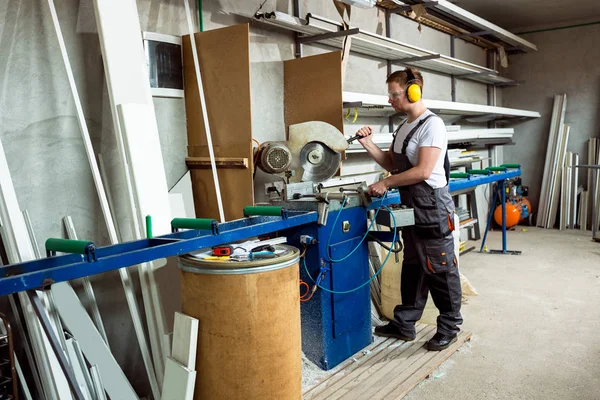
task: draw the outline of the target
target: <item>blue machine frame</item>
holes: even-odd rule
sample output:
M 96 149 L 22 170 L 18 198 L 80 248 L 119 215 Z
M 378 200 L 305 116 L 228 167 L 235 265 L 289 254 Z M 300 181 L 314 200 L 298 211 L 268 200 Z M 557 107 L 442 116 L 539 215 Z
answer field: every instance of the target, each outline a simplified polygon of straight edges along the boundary
M 325 370 L 331 369 L 370 344 L 372 340 L 370 293 L 370 285 L 365 284 L 369 278 L 368 248 L 367 241 L 363 240 L 367 223 L 366 211 L 401 202 L 398 191 L 392 191 L 384 199 L 374 199 L 367 208 L 357 205 L 330 212 L 328 225 L 317 225 L 318 213 L 313 211 L 283 211 L 281 216 L 256 216 L 219 224 L 212 220 L 211 230 L 198 230 L 192 229 L 157 237 L 97 248 L 91 242 L 85 247 L 86 254 L 52 255 L 44 259 L 0 267 L 0 295 L 45 287 L 57 282 L 67 281 L 162 258 L 189 253 L 201 249 L 277 232 L 287 237 L 289 244 L 301 248 L 300 235 L 308 235 L 318 240 L 317 244 L 308 247 L 300 268 L 300 277 L 309 284 L 326 271 L 317 291 L 310 300 L 302 304 L 302 348 L 308 358 Z M 450 181 L 450 191 L 458 190 L 498 181 L 503 182 L 508 178 L 520 175 L 520 170 L 512 170 L 481 177 L 473 177 Z
M 495 191 L 488 218 L 485 231 L 480 250 L 481 253 L 484 250 L 488 232 L 490 227 L 493 214 L 493 209 L 499 196 L 500 197 L 502 208 L 502 250 L 490 250 L 489 253 L 519 255 L 522 251 L 514 250 L 507 250 L 507 240 L 506 235 L 507 231 L 506 224 L 506 180 L 512 178 L 520 176 L 521 172 L 520 168 L 515 168 L 511 169 L 505 168 L 504 172 L 494 173 L 490 171 L 488 175 L 471 175 L 467 178 L 453 179 L 449 182 L 451 192 L 455 192 L 484 184 L 496 182 L 500 182 Z

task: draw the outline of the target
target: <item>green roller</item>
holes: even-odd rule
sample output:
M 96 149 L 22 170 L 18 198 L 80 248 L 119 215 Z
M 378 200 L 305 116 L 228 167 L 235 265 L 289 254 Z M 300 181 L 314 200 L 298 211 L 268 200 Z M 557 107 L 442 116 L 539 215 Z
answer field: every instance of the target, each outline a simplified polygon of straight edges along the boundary
M 491 171 L 502 172 L 506 170 L 506 167 L 502 166 L 498 166 L 494 167 L 493 166 L 491 167 L 487 167 L 487 170 Z
M 470 175 L 468 173 L 458 172 L 453 172 L 451 173 L 450 174 L 450 178 L 469 178 Z
M 146 232 L 147 238 L 151 238 L 153 237 L 152 228 L 152 218 L 149 214 L 147 217 L 146 215 Z
M 513 164 L 515 163 L 511 164 L 510 163 L 508 164 L 503 164 L 500 166 L 507 168 L 516 169 L 514 168 L 519 168 L 522 166 L 519 164 Z
M 206 219 L 184 218 L 174 218 L 171 222 L 172 228 L 177 229 L 185 229 L 208 230 L 214 230 L 214 226 L 218 223 L 213 219 Z
M 283 207 L 277 206 L 245 206 L 244 209 L 244 215 L 248 217 L 249 216 L 282 216 Z
M 473 169 L 468 171 L 469 174 L 478 175 L 489 175 L 490 171 L 488 170 L 481 170 Z
M 87 254 L 91 251 L 95 249 L 94 243 L 90 241 L 80 240 L 74 240 L 58 238 L 50 238 L 45 241 L 46 252 L 59 252 L 66 253 L 83 254 Z

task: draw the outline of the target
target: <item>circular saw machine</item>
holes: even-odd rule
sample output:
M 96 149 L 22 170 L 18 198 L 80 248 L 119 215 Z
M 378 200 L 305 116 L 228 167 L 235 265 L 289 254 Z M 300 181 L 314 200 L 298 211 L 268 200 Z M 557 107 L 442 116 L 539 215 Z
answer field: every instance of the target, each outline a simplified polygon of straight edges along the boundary
M 342 152 L 348 148 L 348 142 L 341 132 L 330 124 L 319 121 L 312 121 L 289 126 L 289 138 L 287 142 L 280 141 L 264 143 L 258 151 L 257 158 L 257 165 L 261 170 L 272 174 L 287 173 L 290 182 L 308 182 L 319 183 L 332 178 L 340 168 L 342 157 Z

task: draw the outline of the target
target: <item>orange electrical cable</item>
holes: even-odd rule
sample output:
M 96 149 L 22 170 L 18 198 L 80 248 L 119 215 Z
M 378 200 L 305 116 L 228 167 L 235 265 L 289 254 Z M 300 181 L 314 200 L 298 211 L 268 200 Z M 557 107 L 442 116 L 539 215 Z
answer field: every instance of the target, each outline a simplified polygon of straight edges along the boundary
M 310 287 L 307 283 L 302 280 L 300 280 L 300 287 L 305 286 L 306 288 L 306 292 L 300 296 L 301 299 L 305 298 L 308 294 L 310 291 Z
M 307 290 L 304 294 L 300 296 L 300 301 L 302 302 L 306 302 L 310 300 L 313 296 L 315 292 L 311 290 L 309 285 L 307 283 L 300 279 L 300 284 L 301 288 L 304 284 L 306 286 Z M 307 246 L 305 244 L 302 252 L 299 257 L 302 258 L 305 254 L 307 250 Z M 309 295 L 308 297 L 306 296 Z

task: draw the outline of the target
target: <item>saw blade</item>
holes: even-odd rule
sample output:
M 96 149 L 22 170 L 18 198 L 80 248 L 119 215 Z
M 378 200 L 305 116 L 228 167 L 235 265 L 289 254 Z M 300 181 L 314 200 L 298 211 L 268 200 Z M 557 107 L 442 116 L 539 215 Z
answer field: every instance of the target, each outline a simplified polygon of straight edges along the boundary
M 303 147 L 300 153 L 300 162 L 301 166 L 304 170 L 302 181 L 310 181 L 317 182 L 327 180 L 334 176 L 340 166 L 341 158 L 341 154 L 333 150 L 324 144 L 317 142 L 310 142 Z

